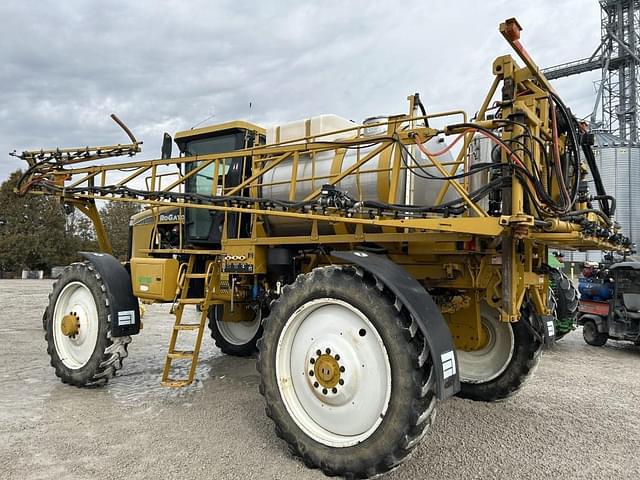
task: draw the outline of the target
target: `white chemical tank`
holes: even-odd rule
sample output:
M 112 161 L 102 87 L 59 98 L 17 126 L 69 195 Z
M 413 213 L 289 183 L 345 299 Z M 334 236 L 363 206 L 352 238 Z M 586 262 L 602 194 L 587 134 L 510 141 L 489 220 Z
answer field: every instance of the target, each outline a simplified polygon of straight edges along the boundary
M 333 114 L 317 115 L 310 118 L 272 126 L 267 128 L 266 137 L 267 144 L 286 143 L 290 144 L 303 143 L 305 136 L 316 136 L 332 132 L 359 127 L 356 123 Z M 324 135 L 317 139 L 320 141 L 333 141 L 353 137 L 356 133 L 353 131 L 339 133 L 328 135 Z
M 388 194 L 391 184 L 391 171 L 375 171 L 384 168 L 384 155 L 378 153 L 362 166 L 359 172 L 352 173 L 337 183 L 336 187 L 358 201 L 372 200 L 390 203 L 429 206 L 433 206 L 444 181 L 436 179 L 422 178 L 425 174 L 416 168 L 417 174 L 406 175 L 406 168 L 401 171 L 396 197 L 389 202 Z M 316 142 L 326 141 L 330 142 L 382 134 L 386 131 L 386 127 L 366 127 L 366 124 L 385 122 L 388 117 L 372 117 L 360 125 L 336 115 L 321 115 L 311 118 L 274 126 L 267 129 L 267 145 L 279 143 L 301 143 L 306 135 L 312 136 Z M 377 143 L 372 146 L 348 147 L 341 161 L 334 150 L 300 155 L 297 176 L 295 200 L 300 201 L 321 187 L 339 172 L 345 171 L 381 144 Z M 261 197 L 288 201 L 291 188 L 293 158 L 289 158 L 262 176 Z M 273 235 L 309 234 L 311 226 L 309 222 L 272 216 L 269 220 L 269 227 Z M 412 145 L 402 152 L 403 166 L 415 166 L 411 155 L 431 176 L 442 177 L 438 171 L 416 146 Z M 436 152 L 446 147 L 445 139 L 434 137 L 424 145 L 429 152 Z M 449 187 L 443 202 L 449 201 L 459 197 L 454 188 Z M 447 152 L 437 157 L 442 164 L 454 161 L 451 153 Z M 320 234 L 334 233 L 329 223 L 319 225 Z M 364 128 L 343 132 L 324 134 L 354 128 L 360 126 Z M 445 165 L 445 170 L 450 172 L 451 166 Z

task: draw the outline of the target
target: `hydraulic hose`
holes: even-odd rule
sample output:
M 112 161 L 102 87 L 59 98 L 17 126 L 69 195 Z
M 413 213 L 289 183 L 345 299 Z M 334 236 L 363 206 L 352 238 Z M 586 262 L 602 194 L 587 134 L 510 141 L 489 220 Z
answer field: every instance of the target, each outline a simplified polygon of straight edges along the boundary
M 582 145 L 582 149 L 594 181 L 597 195 L 595 198 L 599 200 L 601 210 L 607 217 L 611 217 L 615 211 L 615 200 L 612 204 L 614 212 L 612 212 L 609 204 L 606 200 L 607 198 L 611 198 L 606 192 L 595 158 L 593 151 L 590 145 L 583 143 Z

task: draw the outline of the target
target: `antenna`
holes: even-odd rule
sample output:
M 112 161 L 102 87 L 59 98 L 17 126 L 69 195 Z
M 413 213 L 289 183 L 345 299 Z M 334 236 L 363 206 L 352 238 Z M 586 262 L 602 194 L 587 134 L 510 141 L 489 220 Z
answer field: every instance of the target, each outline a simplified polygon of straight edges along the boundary
M 215 117 L 215 114 L 211 114 L 199 122 L 193 125 L 190 129 L 192 130 L 196 127 L 200 125 L 208 120 L 209 120 L 214 117 Z

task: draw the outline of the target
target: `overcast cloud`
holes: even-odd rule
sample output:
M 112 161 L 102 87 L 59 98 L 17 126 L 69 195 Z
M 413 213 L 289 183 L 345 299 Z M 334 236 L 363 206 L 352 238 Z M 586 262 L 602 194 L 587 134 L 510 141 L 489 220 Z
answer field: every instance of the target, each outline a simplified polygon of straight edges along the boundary
M 453 0 L 387 2 L 365 1 L 279 2 L 201 1 L 1 1 L 0 65 L 0 180 L 24 164 L 4 152 L 44 147 L 94 145 L 128 141 L 108 116 L 115 111 L 144 143 L 141 159 L 158 157 L 163 132 L 187 129 L 212 114 L 209 124 L 241 118 L 264 124 L 294 120 L 322 113 L 333 113 L 358 121 L 372 115 L 406 112 L 406 95 L 418 91 L 430 111 L 464 108 L 475 113 L 491 81 L 492 58 L 510 52 L 497 29 L 499 22 L 515 15 L 523 26 L 522 42 L 541 67 L 589 56 L 599 43 L 599 9 L 596 0 L 545 0 L 536 2 Z M 599 78 L 598 71 L 555 82 L 561 95 L 579 117 L 589 115 L 595 97 L 593 82 Z

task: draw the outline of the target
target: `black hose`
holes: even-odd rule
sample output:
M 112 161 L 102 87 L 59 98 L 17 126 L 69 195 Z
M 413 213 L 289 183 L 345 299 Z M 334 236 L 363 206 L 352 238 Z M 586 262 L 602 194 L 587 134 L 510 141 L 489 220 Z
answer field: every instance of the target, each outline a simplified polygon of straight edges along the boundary
M 592 197 L 592 199 L 600 201 L 601 200 L 608 200 L 610 204 L 608 204 L 610 212 L 610 216 L 612 217 L 615 215 L 616 207 L 616 198 L 610 195 L 597 195 Z
M 422 102 L 420 98 L 419 93 L 416 92 L 414 95 L 414 104 L 418 106 L 424 118 L 425 127 L 429 128 L 429 123 L 427 118 L 427 113 L 425 107 Z
M 524 168 L 512 163 L 503 166 L 510 166 L 521 181 L 526 190 L 530 190 L 524 178 L 529 180 L 533 185 L 538 198 L 549 208 L 556 213 L 567 213 L 569 209 L 564 206 L 556 204 L 549 193 L 545 190 L 540 180 L 533 174 Z M 494 139 L 498 143 L 507 147 L 512 150 L 511 142 L 519 144 L 524 146 L 524 144 L 514 139 L 506 141 L 498 136 L 492 131 L 486 128 L 470 123 L 455 124 L 455 128 L 471 128 L 482 132 Z M 532 153 L 525 146 L 526 152 L 532 160 Z M 532 192 L 528 191 L 529 195 L 533 198 Z M 471 171 L 466 174 L 471 174 L 476 173 Z M 515 155 L 513 151 L 511 153 Z
M 464 203 L 464 199 L 460 198 L 434 206 L 422 206 L 398 204 L 392 204 L 376 201 L 366 201 L 362 202 L 364 208 L 376 208 L 391 209 L 409 212 L 425 212 L 423 213 L 441 211 L 445 209 L 455 208 Z M 496 188 L 500 188 L 505 179 L 501 177 L 490 182 L 473 192 L 469 193 L 469 198 L 475 202 L 479 200 L 485 196 L 492 190 Z
M 562 220 L 572 221 L 573 219 L 577 219 L 579 216 L 584 215 L 591 213 L 595 214 L 602 218 L 609 227 L 613 226 L 613 223 L 609 217 L 603 212 L 599 210 L 593 209 L 585 209 L 571 212 L 570 214 L 560 218 Z
M 566 210 L 570 210 L 576 202 L 579 192 L 579 182 L 580 162 L 578 150 L 579 140 L 576 131 L 578 127 L 577 122 L 560 97 L 553 92 L 549 92 L 552 99 L 560 114 L 564 117 L 567 137 L 570 141 L 566 147 L 567 155 L 573 159 L 574 174 L 573 183 L 570 187 L 569 194 L 569 203 Z M 562 170 L 567 170 L 556 173 L 562 177 L 558 179 L 566 184 L 568 179 L 568 164 L 564 163 Z M 570 154 L 573 149 L 573 155 Z
M 601 210 L 609 217 L 613 216 L 609 203 L 605 201 L 607 197 L 611 198 L 606 192 L 598 167 L 596 163 L 595 156 L 591 147 L 591 146 L 583 142 L 582 147 L 584 156 L 585 156 L 590 171 L 593 178 L 595 187 Z M 614 212 L 615 210 L 615 200 L 614 202 Z

